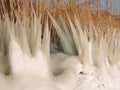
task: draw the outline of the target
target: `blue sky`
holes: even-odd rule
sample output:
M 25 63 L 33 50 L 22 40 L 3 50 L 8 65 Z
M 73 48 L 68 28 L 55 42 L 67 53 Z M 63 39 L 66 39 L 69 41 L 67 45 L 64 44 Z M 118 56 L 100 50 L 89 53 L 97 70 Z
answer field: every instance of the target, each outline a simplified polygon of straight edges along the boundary
M 118 10 L 119 8 L 119 14 L 120 12 L 120 0 L 117 0 Z
M 120 0 L 112 0 L 112 4 L 115 5 L 115 1 L 117 1 L 117 5 L 119 13 L 120 15 Z M 101 2 L 104 6 L 106 0 L 101 0 Z
M 113 6 L 114 4 L 114 2 L 117 1 L 117 4 L 119 13 L 120 15 L 120 0 L 112 0 Z M 105 3 L 106 0 L 100 0 L 103 6 L 106 4 Z M 84 0 L 79 0 L 80 2 L 84 2 Z M 47 0 L 49 2 L 52 0 Z M 33 0 L 33 1 L 34 1 L 35 0 Z M 69 0 L 67 0 L 67 1 L 68 1 Z M 110 0 L 108 0 L 108 1 L 109 1 Z M 103 7 L 103 8 L 104 8 L 105 7 Z

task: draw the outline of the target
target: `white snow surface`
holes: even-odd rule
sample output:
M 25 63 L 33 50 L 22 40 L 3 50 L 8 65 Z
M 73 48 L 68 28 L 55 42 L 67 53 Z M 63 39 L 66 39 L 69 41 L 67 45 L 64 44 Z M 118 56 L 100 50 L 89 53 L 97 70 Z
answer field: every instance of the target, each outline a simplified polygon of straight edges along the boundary
M 85 65 L 83 66 L 80 62 L 79 57 L 75 56 L 69 56 L 62 53 L 59 53 L 51 55 L 51 59 L 47 58 L 42 51 L 38 51 L 35 57 L 33 58 L 28 55 L 24 54 L 18 44 L 13 40 L 10 45 L 10 61 L 12 72 L 12 74 L 8 76 L 4 76 L 3 74 L 0 74 L 0 90 L 120 90 L 120 71 L 118 65 L 112 66 L 114 67 L 109 68 L 109 73 L 107 69 L 105 70 L 101 68 L 98 68 L 94 66 L 90 65 Z M 46 63 L 48 59 L 52 61 L 51 64 L 51 69 L 49 67 Z M 56 73 L 60 71 L 61 69 L 61 74 L 55 75 L 54 76 L 55 72 Z M 50 72 L 52 70 L 54 74 L 53 76 Z

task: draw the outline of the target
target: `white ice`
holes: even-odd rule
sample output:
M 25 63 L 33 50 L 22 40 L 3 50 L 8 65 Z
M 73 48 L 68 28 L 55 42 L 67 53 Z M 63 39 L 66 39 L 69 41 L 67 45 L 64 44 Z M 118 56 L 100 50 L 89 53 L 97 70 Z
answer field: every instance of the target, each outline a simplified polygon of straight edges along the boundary
M 53 76 L 50 72 L 51 69 L 47 69 L 50 67 L 45 63 L 47 62 L 47 58 L 46 57 L 42 51 L 38 51 L 38 52 L 34 58 L 31 57 L 22 52 L 22 51 L 18 44 L 13 40 L 10 45 L 11 52 L 10 55 L 10 62 L 12 71 L 11 75 L 7 76 L 5 76 L 2 74 L 0 74 L 0 90 L 89 90 L 120 90 L 120 73 L 118 67 L 117 68 L 115 67 L 110 69 L 110 72 L 103 72 L 106 70 L 99 69 L 93 66 L 88 66 L 90 65 L 85 66 L 84 64 L 84 66 L 79 62 L 79 58 L 76 56 L 69 56 L 62 53 L 59 53 L 51 55 L 51 61 L 52 71 L 54 75 Z M 56 74 L 58 71 L 58 75 Z

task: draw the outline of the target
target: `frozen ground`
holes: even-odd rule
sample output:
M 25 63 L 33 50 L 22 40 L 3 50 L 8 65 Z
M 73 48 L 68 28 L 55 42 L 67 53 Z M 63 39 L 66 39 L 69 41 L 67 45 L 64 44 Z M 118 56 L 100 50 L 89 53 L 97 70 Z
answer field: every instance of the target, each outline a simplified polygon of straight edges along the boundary
M 74 72 L 75 70 L 77 74 L 75 75 L 76 79 L 76 82 L 73 90 L 120 90 L 120 70 L 119 72 L 118 67 L 116 67 L 117 65 L 115 67 L 111 68 L 110 67 L 110 72 L 106 71 L 108 70 L 99 69 L 93 66 L 87 65 L 83 66 L 77 63 L 77 61 L 75 64 L 75 59 L 77 59 L 77 57 L 67 57 L 67 58 L 66 60 L 66 56 L 65 56 L 61 54 L 57 55 L 57 58 L 60 57 L 64 56 L 63 57 L 65 58 L 61 60 L 65 60 L 60 65 L 65 68 L 69 68 L 68 67 L 72 69 L 74 68 Z M 59 67 L 58 65 L 57 67 Z
M 84 65 L 84 66 L 79 62 L 79 58 L 76 56 L 69 56 L 62 53 L 58 53 L 54 54 L 51 55 L 51 61 L 53 75 L 49 74 L 49 73 L 47 70 L 47 64 L 46 66 L 45 62 L 40 62 L 44 60 L 45 61 L 46 61 L 46 57 L 40 52 L 34 57 L 36 58 L 32 58 L 28 56 L 23 54 L 20 48 L 17 44 L 16 42 L 13 42 L 14 49 L 11 45 L 12 52 L 11 53 L 11 59 L 12 74 L 8 76 L 3 76 L 5 75 L 0 74 L 0 90 L 120 90 L 120 74 L 119 67 L 116 65 L 111 68 L 109 68 L 109 73 L 108 70 L 104 70 L 101 68 L 99 68 L 99 69 L 91 65 Z

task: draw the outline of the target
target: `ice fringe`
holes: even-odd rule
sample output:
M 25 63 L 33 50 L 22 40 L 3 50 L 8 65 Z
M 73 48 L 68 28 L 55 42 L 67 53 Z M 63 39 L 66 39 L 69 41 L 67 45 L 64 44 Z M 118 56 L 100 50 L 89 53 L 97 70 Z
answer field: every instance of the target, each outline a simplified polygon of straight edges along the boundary
M 77 58 L 76 57 L 76 61 L 75 61 L 71 58 L 66 58 L 69 59 L 61 62 L 63 63 L 59 63 L 58 67 L 54 66 L 52 66 L 51 66 L 51 62 L 53 62 L 52 64 L 53 65 L 53 63 L 58 62 L 57 60 L 53 61 L 50 55 L 50 50 L 49 46 L 50 42 L 50 32 L 48 22 L 46 19 L 45 26 L 46 27 L 42 27 L 41 22 L 41 15 L 38 19 L 34 13 L 33 17 L 31 19 L 27 19 L 27 18 L 23 16 L 23 20 L 19 20 L 17 16 L 17 20 L 15 21 L 11 21 L 8 16 L 7 14 L 0 19 L 0 50 L 0 88 L 3 90 L 21 90 L 19 89 L 28 90 L 34 90 L 32 89 L 39 90 L 73 90 L 76 83 L 76 75 L 80 72 L 76 72 L 79 67 L 81 68 L 81 64 L 79 62 Z M 52 69 L 53 68 L 57 67 L 56 68 L 54 73 L 59 72 L 58 70 L 60 70 L 57 68 L 62 68 L 64 72 L 61 72 L 57 75 L 53 74 Z M 74 62 L 74 64 L 73 64 L 69 62 Z M 43 33 L 43 39 L 42 36 L 42 31 Z M 7 76 L 4 75 L 7 74 Z M 66 63 L 67 65 L 64 64 Z
M 69 31 L 67 28 L 65 24 L 65 23 L 61 17 L 60 17 L 62 21 L 63 27 L 57 24 L 54 18 L 49 14 L 54 26 L 61 41 L 63 49 L 65 53 L 70 54 L 70 53 L 74 55 L 76 52 L 80 58 L 80 62 L 85 65 L 86 64 L 94 65 L 98 67 L 106 66 L 104 67 L 108 68 L 107 64 L 109 64 L 111 66 L 115 64 L 119 63 L 119 59 L 120 53 L 119 47 L 116 46 L 118 45 L 115 45 L 112 37 L 108 35 L 100 36 L 96 31 L 94 26 L 92 22 L 91 23 L 88 30 L 86 26 L 81 26 L 81 24 L 79 20 L 75 15 L 74 17 L 74 21 L 75 27 L 69 17 L 68 15 L 68 21 L 71 29 Z M 71 41 L 68 39 L 72 38 Z M 71 42 L 72 42 L 73 45 L 71 45 Z M 66 30 L 68 30 L 67 32 L 66 34 Z M 89 29 L 89 33 L 87 32 Z M 117 40 L 116 38 L 115 43 Z M 63 30 L 61 29 L 62 27 L 63 29 Z M 69 32 L 70 31 L 72 32 Z
M 68 16 L 68 21 L 70 25 L 71 31 L 70 33 L 62 17 L 59 18 L 61 18 L 61 22 L 64 30 L 62 31 L 61 27 L 57 24 L 54 18 L 49 14 L 49 15 L 58 34 L 61 40 L 64 52 L 71 55 L 75 55 L 74 56 L 70 56 L 62 54 L 60 54 L 50 55 L 49 45 L 50 43 L 50 33 L 48 25 L 48 20 L 46 20 L 45 25 L 45 27 L 42 27 L 41 22 L 41 15 L 38 19 L 34 13 L 33 17 L 31 19 L 28 19 L 24 16 L 22 21 L 18 19 L 17 19 L 15 23 L 14 21 L 10 21 L 8 16 L 7 15 L 0 19 L 0 72 L 1 70 L 0 79 L 0 88 L 2 88 L 2 90 L 17 90 L 21 89 L 26 90 L 34 90 L 32 89 L 41 90 L 78 90 L 82 89 L 87 90 L 91 86 L 91 90 L 98 89 L 98 90 L 102 88 L 102 89 L 106 90 L 106 88 L 110 89 L 112 83 L 113 87 L 115 82 L 115 85 L 118 85 L 117 88 L 112 89 L 112 90 L 116 89 L 117 90 L 119 90 L 120 87 L 118 87 L 120 85 L 119 80 L 120 80 L 119 75 L 119 56 L 120 58 L 119 48 L 110 45 L 112 39 L 106 36 L 99 36 L 96 31 L 93 24 L 91 23 L 90 29 L 90 33 L 89 34 L 83 29 L 87 29 L 86 27 L 82 27 L 80 22 L 78 18 L 75 16 L 74 22 L 76 26 L 76 28 L 73 23 Z M 85 88 L 87 83 L 91 85 L 88 88 Z M 4 76 L 4 74 L 9 74 L 8 76 Z M 76 86 L 79 84 L 78 81 L 81 82 L 79 86 Z M 42 31 L 43 33 L 43 39 L 42 36 Z M 94 85 L 91 84 L 97 83 Z
M 119 84 L 120 86 L 120 78 L 118 77 L 120 74 L 120 60 L 119 62 L 120 56 L 120 48 L 114 43 L 118 41 L 115 38 L 115 42 L 113 38 L 115 34 L 114 32 L 112 36 L 110 36 L 110 34 L 100 36 L 95 28 L 93 23 L 91 21 L 88 29 L 85 25 L 83 27 L 78 18 L 77 16 L 74 16 L 74 22 L 72 22 L 68 14 L 68 17 L 67 15 L 70 28 L 69 32 L 66 33 L 67 28 L 64 21 L 61 17 L 59 18 L 63 21 L 61 22 L 63 26 L 57 24 L 56 20 L 49 14 L 51 19 L 53 23 L 54 28 L 55 28 L 57 33 L 60 38 L 62 45 L 64 53 L 71 54 L 75 55 L 75 53 L 79 54 L 77 55 L 81 64 L 83 65 L 82 72 L 86 73 L 88 76 L 91 75 L 90 77 L 93 78 L 93 82 L 94 80 L 97 85 L 96 80 L 96 79 L 101 82 L 103 83 L 101 88 L 92 86 L 90 87 L 85 85 L 89 82 L 89 79 L 87 76 L 81 78 L 85 78 L 87 80 L 85 82 L 81 82 L 83 86 L 79 86 L 82 87 L 76 90 L 84 89 L 82 90 L 89 90 L 87 89 L 94 90 L 98 90 L 102 88 L 104 90 L 114 90 L 114 89 L 118 90 L 120 89 Z M 112 85 L 113 83 L 113 86 L 105 85 L 106 83 L 110 83 Z M 114 83 L 114 82 L 117 82 L 115 86 Z M 70 37 L 72 41 L 70 42 Z M 91 83 L 92 83 L 92 79 L 90 82 Z M 89 33 L 87 32 L 88 30 L 89 32 Z M 118 79 L 117 81 L 115 80 Z M 110 29 L 109 27 L 108 29 Z M 114 77 L 114 81 L 113 79 Z M 72 45 L 71 43 L 72 42 Z M 87 88 L 88 87 L 90 88 Z

